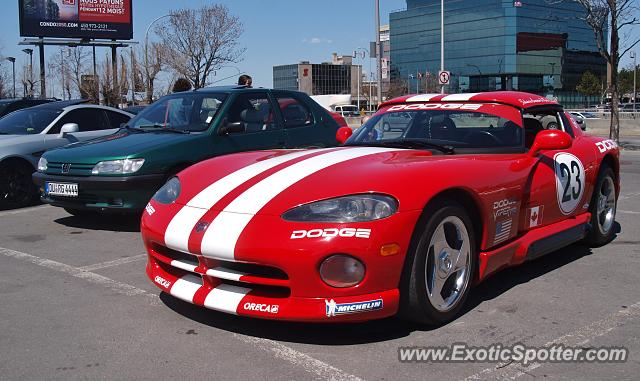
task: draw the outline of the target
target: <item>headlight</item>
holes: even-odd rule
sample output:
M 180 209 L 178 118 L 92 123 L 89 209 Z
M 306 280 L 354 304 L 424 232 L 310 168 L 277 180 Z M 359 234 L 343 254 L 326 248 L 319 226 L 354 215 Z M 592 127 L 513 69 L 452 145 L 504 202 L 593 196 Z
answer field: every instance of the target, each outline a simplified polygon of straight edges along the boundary
M 157 191 L 153 197 L 153 200 L 162 204 L 170 204 L 174 202 L 178 197 L 180 193 L 181 189 L 180 182 L 177 177 L 173 177 L 163 186 Z
M 282 218 L 289 221 L 306 222 L 327 222 L 344 223 L 370 221 L 389 217 L 397 211 L 398 202 L 393 197 L 379 194 L 362 194 L 341 197 L 325 200 L 299 206 L 288 211 L 283 214 Z
M 48 168 L 48 161 L 43 157 L 41 157 L 38 162 L 38 166 L 37 170 L 41 172 L 45 172 Z
M 129 174 L 137 172 L 141 168 L 145 161 L 145 159 L 123 159 L 121 160 L 105 161 L 97 163 L 92 170 L 92 174 Z

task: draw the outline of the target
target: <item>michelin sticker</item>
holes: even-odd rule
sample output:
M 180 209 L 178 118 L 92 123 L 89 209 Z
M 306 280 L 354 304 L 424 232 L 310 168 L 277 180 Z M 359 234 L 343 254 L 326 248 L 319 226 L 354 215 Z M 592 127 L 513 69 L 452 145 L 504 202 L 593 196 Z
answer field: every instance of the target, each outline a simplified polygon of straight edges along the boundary
M 567 153 L 559 153 L 554 156 L 554 163 L 556 179 L 556 183 L 557 201 L 561 212 L 566 215 L 570 214 L 576 209 L 584 194 L 585 186 L 585 172 L 584 167 L 580 160 L 574 155 Z
M 326 316 L 329 317 L 340 315 L 373 311 L 375 310 L 379 310 L 383 308 L 383 300 L 381 299 L 360 302 L 346 303 L 337 303 L 332 299 L 330 300 L 325 300 L 326 310 Z

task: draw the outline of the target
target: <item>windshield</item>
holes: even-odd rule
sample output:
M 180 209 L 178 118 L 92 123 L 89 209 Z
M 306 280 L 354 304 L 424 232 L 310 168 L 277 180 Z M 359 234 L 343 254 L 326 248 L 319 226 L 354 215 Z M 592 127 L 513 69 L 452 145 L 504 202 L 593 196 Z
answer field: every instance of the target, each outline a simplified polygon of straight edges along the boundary
M 422 142 L 452 148 L 492 148 L 521 147 L 523 143 L 522 124 L 522 116 L 518 109 L 509 106 L 489 104 L 450 104 L 429 103 L 425 104 L 417 104 L 397 105 L 384 108 L 357 130 L 351 138 L 347 141 L 347 145 L 385 144 L 410 142 L 412 147 L 417 146 L 416 142 Z
M 128 123 L 128 126 L 138 128 L 168 128 L 196 132 L 208 129 L 217 112 L 226 98 L 226 94 L 203 94 L 191 92 L 185 92 L 172 95 L 163 98 L 142 110 L 137 116 Z
M 24 109 L 13 112 L 0 119 L 0 134 L 7 135 L 19 135 L 36 134 L 40 133 L 57 117 L 62 113 L 62 110 L 35 108 L 37 109 Z

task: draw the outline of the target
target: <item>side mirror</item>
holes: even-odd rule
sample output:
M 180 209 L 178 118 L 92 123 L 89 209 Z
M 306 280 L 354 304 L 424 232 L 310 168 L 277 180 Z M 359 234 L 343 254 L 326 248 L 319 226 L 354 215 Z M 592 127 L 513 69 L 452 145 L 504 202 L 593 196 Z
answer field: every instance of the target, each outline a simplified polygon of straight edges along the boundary
M 536 136 L 534 142 L 529 151 L 529 156 L 535 156 L 539 151 L 546 150 L 561 150 L 570 148 L 572 144 L 571 136 L 566 132 L 558 130 L 545 130 L 539 132 Z
M 78 124 L 74 123 L 65 123 L 61 128 L 59 135 L 60 138 L 65 138 L 68 134 L 72 133 L 79 132 L 79 128 Z
M 349 127 L 341 127 L 337 130 L 336 135 L 336 140 L 340 143 L 338 144 L 343 144 L 352 136 L 353 132 L 353 130 Z
M 235 122 L 229 123 L 225 117 L 217 131 L 217 134 L 221 136 L 230 134 L 231 133 L 241 133 L 245 131 L 244 123 L 240 121 L 239 122 Z

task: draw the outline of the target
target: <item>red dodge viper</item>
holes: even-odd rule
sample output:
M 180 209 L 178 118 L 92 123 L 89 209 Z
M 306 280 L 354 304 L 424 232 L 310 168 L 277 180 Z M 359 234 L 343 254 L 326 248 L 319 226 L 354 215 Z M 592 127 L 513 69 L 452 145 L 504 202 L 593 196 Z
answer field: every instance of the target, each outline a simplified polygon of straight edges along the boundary
M 497 271 L 546 255 L 562 255 L 560 248 L 580 240 L 595 247 L 613 240 L 616 202 L 619 191 L 619 150 L 614 141 L 585 135 L 559 104 L 545 98 L 517 91 L 451 95 L 427 94 L 402 97 L 386 102 L 370 120 L 351 135 L 342 147 L 310 150 L 276 150 L 240 153 L 211 159 L 192 166 L 168 181 L 148 204 L 142 219 L 142 236 L 148 252 L 147 274 L 157 287 L 175 297 L 200 306 L 237 315 L 280 320 L 330 322 L 377 319 L 397 314 L 421 323 L 440 324 L 456 318 L 472 286 Z

